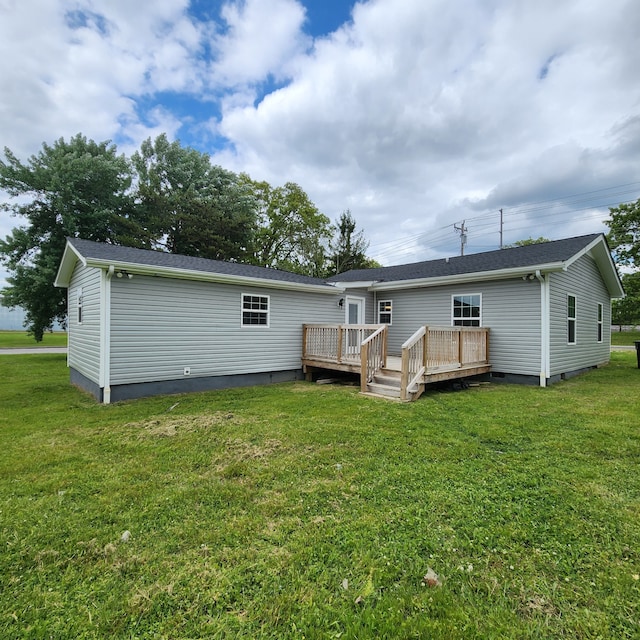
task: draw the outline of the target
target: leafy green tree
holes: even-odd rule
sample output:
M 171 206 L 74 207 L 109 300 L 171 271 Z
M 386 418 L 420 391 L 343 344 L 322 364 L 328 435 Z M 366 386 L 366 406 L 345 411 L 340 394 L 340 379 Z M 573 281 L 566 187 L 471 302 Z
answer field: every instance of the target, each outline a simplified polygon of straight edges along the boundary
M 257 225 L 252 262 L 257 265 L 287 270 L 296 273 L 319 277 L 324 276 L 326 259 L 326 244 L 331 236 L 331 227 L 329 218 L 320 212 L 299 185 L 290 182 L 281 187 L 274 188 L 266 182 L 254 182 L 247 176 L 243 176 L 244 182 L 251 187 L 257 210 Z
M 531 245 L 545 243 L 550 241 L 546 238 L 541 236 L 535 239 L 531 237 L 524 239 L 519 240 L 511 244 L 503 246 L 503 248 L 511 248 Z
M 329 275 L 335 275 L 349 270 L 371 268 L 381 266 L 377 262 L 367 257 L 366 252 L 369 246 L 369 242 L 365 240 L 363 231 L 356 232 L 356 222 L 350 211 L 346 210 L 341 215 L 336 228 L 336 234 L 330 245 L 331 252 L 329 258 Z
M 621 204 L 617 207 L 609 209 L 612 218 L 604 222 L 609 226 L 608 242 L 615 255 L 616 263 L 634 265 L 640 264 L 640 198 L 636 202 L 632 203 Z
M 633 325 L 640 324 L 640 272 L 626 273 L 622 277 L 622 283 L 626 294 L 625 298 L 613 301 L 612 306 L 612 323 L 619 325 Z
M 115 146 L 108 141 L 97 143 L 78 134 L 68 142 L 61 138 L 52 145 L 44 144 L 41 151 L 23 163 L 8 149 L 3 150 L 6 160 L 0 160 L 0 187 L 15 201 L 2 203 L 1 209 L 22 219 L 23 223 L 0 243 L 0 258 L 12 274 L 8 278 L 9 286 L 3 289 L 4 305 L 10 307 L 21 306 L 26 310 L 26 329 L 39 341 L 56 319 L 64 324 L 66 313 L 66 291 L 53 286 L 67 237 L 77 237 L 103 242 L 136 244 L 140 234 L 136 224 L 129 192 L 132 177 L 130 166 L 125 157 L 117 155 Z
M 182 147 L 178 141 L 169 142 L 164 133 L 153 141 L 148 138 L 131 158 L 137 174 L 137 199 L 139 214 L 148 233 L 153 248 L 161 248 L 172 253 L 222 260 L 242 260 L 246 258 L 252 241 L 255 224 L 255 205 L 250 191 L 237 175 L 211 163 L 209 156 L 191 148 Z

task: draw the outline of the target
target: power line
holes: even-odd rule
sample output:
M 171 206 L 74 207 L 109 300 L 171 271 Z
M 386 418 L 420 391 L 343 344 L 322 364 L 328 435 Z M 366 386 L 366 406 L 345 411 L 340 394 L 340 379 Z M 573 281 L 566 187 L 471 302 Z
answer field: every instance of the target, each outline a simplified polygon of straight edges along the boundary
M 471 232 L 473 238 L 480 237 L 490 232 L 478 234 L 477 230 L 488 229 L 498 222 L 500 233 L 506 223 L 510 231 L 514 231 L 526 228 L 522 227 L 512 228 L 509 224 L 515 218 L 550 208 L 547 206 L 536 206 L 550 203 L 558 207 L 571 207 L 594 200 L 638 193 L 638 188 L 621 190 L 626 187 L 640 185 L 640 181 L 636 181 L 546 200 L 534 201 L 527 206 L 511 209 L 502 208 L 497 211 L 486 212 L 472 218 L 468 218 L 462 223 L 466 232 L 470 229 L 465 226 L 465 222 L 486 222 L 472 225 Z M 378 258 L 390 257 L 401 254 L 402 250 L 419 244 L 421 240 L 428 236 L 430 241 L 429 246 L 434 249 L 444 244 L 445 238 L 450 238 L 449 234 L 452 229 L 456 231 L 456 222 L 433 230 L 373 245 L 369 248 L 381 248 L 376 253 Z M 546 214 L 537 215 L 537 219 L 552 216 L 563 216 L 581 211 L 611 207 L 634 202 L 637 198 L 624 202 L 617 201 L 611 202 L 594 202 L 589 206 L 577 209 L 572 208 L 561 211 L 551 211 Z M 552 225 L 561 224 L 575 220 L 573 218 L 558 221 Z M 600 196 L 584 198 L 593 194 L 601 194 Z M 495 218 L 500 214 L 500 222 Z M 502 235 L 499 242 L 502 246 Z M 575 198 L 581 199 L 571 201 Z

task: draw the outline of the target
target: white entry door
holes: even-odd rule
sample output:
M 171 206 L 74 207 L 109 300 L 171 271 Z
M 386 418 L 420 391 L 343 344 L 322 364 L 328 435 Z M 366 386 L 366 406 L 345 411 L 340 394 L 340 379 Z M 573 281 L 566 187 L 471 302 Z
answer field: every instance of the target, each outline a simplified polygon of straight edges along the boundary
M 364 306 L 365 302 L 363 298 L 346 296 L 345 321 L 347 325 L 360 325 L 364 324 Z M 360 350 L 360 346 L 364 338 L 364 331 L 361 329 L 351 329 L 347 328 L 346 345 L 346 352 L 353 356 L 359 356 Z
M 346 316 L 345 320 L 346 324 L 364 324 L 364 299 L 361 298 L 346 296 Z

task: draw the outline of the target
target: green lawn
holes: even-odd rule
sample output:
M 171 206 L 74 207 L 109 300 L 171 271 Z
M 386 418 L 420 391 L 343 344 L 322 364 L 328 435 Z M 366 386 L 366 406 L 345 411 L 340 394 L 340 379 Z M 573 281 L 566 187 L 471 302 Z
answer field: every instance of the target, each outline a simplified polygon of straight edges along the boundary
M 101 406 L 68 385 L 64 355 L 0 356 L 0 531 L 0 638 L 640 638 L 640 375 L 633 353 L 614 353 L 610 366 L 548 388 L 486 385 L 459 392 L 428 391 L 417 403 L 403 404 L 362 397 L 353 387 L 301 383 L 158 398 Z M 438 574 L 442 585 L 431 587 L 422 581 L 429 568 Z
M 621 332 L 611 332 L 611 345 L 629 345 L 633 346 L 635 341 L 640 341 L 640 331 L 625 331 Z
M 24 331 L 8 331 L 0 330 L 0 348 L 17 348 L 40 347 L 67 347 L 67 336 L 66 332 L 62 332 L 44 333 L 42 342 L 38 343 L 35 339 Z

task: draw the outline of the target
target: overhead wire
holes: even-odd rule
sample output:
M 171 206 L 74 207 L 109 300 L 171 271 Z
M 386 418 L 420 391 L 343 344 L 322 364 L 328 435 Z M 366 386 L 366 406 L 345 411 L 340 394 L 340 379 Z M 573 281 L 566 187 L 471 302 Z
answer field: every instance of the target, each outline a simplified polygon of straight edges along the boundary
M 631 203 L 637 201 L 637 195 L 631 200 L 622 202 L 616 197 L 639 192 L 640 181 L 636 181 L 546 200 L 535 201 L 526 206 L 513 208 L 503 208 L 503 224 L 512 232 L 529 228 L 528 226 L 512 227 L 509 223 L 518 222 L 520 217 L 548 209 L 552 206 L 556 209 L 547 213 L 537 215 L 535 219 L 562 216 L 560 220 L 545 223 L 548 227 L 589 218 L 584 216 L 566 218 L 567 215 L 582 211 L 595 210 Z M 377 259 L 385 259 L 404 254 L 404 250 L 415 246 L 425 237 L 429 237 L 429 247 L 433 249 L 451 244 L 451 233 L 456 221 L 436 229 L 410 236 L 371 245 L 370 248 L 379 248 L 375 253 Z M 496 232 L 488 230 L 494 228 L 500 211 L 489 211 L 475 216 L 465 218 L 465 222 L 473 223 L 466 236 L 473 238 L 479 238 Z M 587 203 L 592 202 L 589 206 L 576 209 L 575 205 Z M 596 202 L 605 198 L 609 200 L 616 198 L 613 202 Z M 635 189 L 625 189 L 634 185 Z

